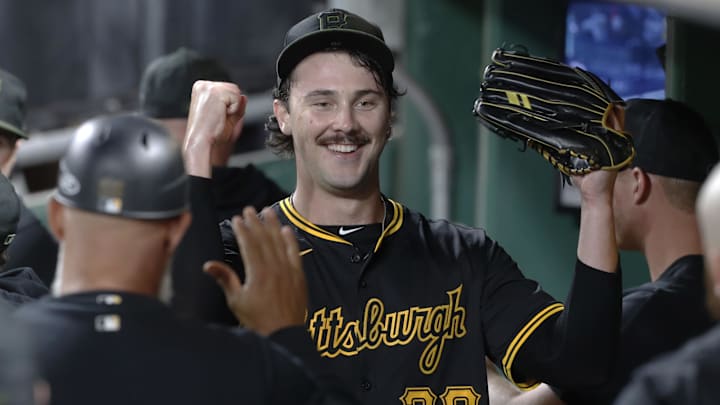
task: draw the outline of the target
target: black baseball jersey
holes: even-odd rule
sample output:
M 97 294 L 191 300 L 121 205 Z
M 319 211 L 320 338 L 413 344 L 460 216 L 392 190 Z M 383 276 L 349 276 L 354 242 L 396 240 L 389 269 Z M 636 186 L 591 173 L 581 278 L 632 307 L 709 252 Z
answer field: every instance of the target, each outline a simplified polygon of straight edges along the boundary
M 29 267 L 33 270 L 46 286 L 50 286 L 54 278 L 58 251 L 58 244 L 46 227 L 25 205 L 21 203 L 21 211 L 15 237 L 7 250 L 7 261 L 4 268 L 12 268 Z
M 716 326 L 704 334 L 688 342 L 678 351 L 662 356 L 640 368 L 635 374 L 630 382 L 617 398 L 616 405 L 658 405 L 673 404 L 716 405 L 720 399 L 720 387 L 718 383 L 720 376 L 720 326 Z
M 627 384 L 633 371 L 638 367 L 661 354 L 675 350 L 681 346 L 688 340 L 708 330 L 714 323 L 706 308 L 704 282 L 704 264 L 702 255 L 690 255 L 679 258 L 669 266 L 657 280 L 626 290 L 623 296 L 621 339 L 612 379 L 600 387 L 560 393 L 561 399 L 570 404 L 611 404 L 622 388 Z
M 383 224 L 362 224 L 352 227 L 325 227 L 314 225 L 297 212 L 288 197 L 273 206 L 283 223 L 291 226 L 297 234 L 309 287 L 308 330 L 322 358 L 313 366 L 316 373 L 339 374 L 347 388 L 366 404 L 486 404 L 488 399 L 484 357 L 489 355 L 519 387 L 530 388 L 539 380 L 556 382 L 569 386 L 602 379 L 608 367 L 607 352 L 614 350 L 619 322 L 620 285 L 618 276 L 588 268 L 578 262 L 574 286 L 567 303 L 574 311 L 563 311 L 564 306 L 539 288 L 536 282 L 526 279 L 505 251 L 481 230 L 428 219 L 389 199 L 385 199 L 386 215 Z M 214 241 L 211 211 L 203 218 L 195 218 L 197 228 L 204 231 L 193 236 L 197 249 L 216 249 L 242 274 L 241 262 L 233 233 L 227 221 L 221 224 L 221 233 Z M 197 290 L 188 300 L 197 304 L 195 317 L 219 322 L 217 309 L 224 301 L 218 287 L 213 290 Z M 208 180 L 191 176 L 192 201 L 198 209 L 208 188 Z M 197 277 L 202 273 L 197 269 L 185 269 Z
M 349 403 L 339 397 L 330 397 L 302 367 L 300 362 L 279 346 L 251 332 L 240 330 L 231 331 L 178 320 L 169 308 L 154 298 L 134 294 L 109 291 L 98 291 L 63 296 L 57 298 L 47 297 L 19 308 L 15 314 L 16 319 L 29 328 L 33 350 L 41 374 L 50 384 L 53 404 L 291 404 Z

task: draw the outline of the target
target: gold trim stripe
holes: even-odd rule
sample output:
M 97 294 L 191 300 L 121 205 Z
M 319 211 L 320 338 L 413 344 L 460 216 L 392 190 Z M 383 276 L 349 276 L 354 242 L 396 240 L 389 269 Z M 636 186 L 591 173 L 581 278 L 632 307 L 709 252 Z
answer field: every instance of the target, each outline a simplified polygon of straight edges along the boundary
M 548 306 L 534 316 L 520 331 L 511 342 L 502 360 L 503 371 L 510 381 L 523 390 L 528 390 L 533 388 L 540 383 L 537 382 L 524 382 L 518 383 L 513 380 L 511 368 L 517 354 L 524 343 L 541 324 L 551 316 L 564 310 L 564 305 L 561 303 L 555 303 Z
M 373 252 L 377 252 L 381 244 L 385 237 L 393 234 L 399 230 L 403 223 L 404 215 L 403 209 L 402 205 L 394 201 L 389 199 L 393 209 L 393 213 L 392 218 L 387 227 L 386 227 L 376 243 L 375 247 Z
M 303 231 L 311 235 L 327 240 L 352 246 L 352 243 L 336 235 L 326 231 L 304 218 L 300 213 L 298 213 L 292 204 L 291 197 L 285 199 L 280 201 L 279 205 L 282 211 L 291 223 Z M 393 212 L 390 221 L 378 239 L 374 249 L 374 253 L 378 250 L 380 245 L 384 238 L 397 232 L 403 224 L 404 214 L 402 205 L 392 200 L 388 199 L 392 207 Z
M 283 212 L 294 225 L 305 232 L 319 238 L 343 244 L 352 245 L 350 242 L 322 229 L 306 220 L 296 211 L 291 202 L 290 197 L 288 197 L 280 202 L 280 207 Z

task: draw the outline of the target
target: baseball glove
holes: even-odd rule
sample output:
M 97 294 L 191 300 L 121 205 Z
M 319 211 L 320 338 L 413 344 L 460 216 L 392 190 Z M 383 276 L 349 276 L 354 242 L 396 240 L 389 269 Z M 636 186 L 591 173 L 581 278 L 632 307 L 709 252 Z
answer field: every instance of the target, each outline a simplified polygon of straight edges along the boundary
M 492 64 L 485 69 L 479 97 L 475 102 L 473 112 L 482 123 L 501 136 L 519 141 L 537 151 L 564 175 L 583 175 L 595 170 L 618 170 L 630 164 L 635 153 L 631 137 L 623 131 L 623 101 L 611 88 L 590 72 L 548 59 L 532 56 L 524 51 L 497 49 L 492 56 Z

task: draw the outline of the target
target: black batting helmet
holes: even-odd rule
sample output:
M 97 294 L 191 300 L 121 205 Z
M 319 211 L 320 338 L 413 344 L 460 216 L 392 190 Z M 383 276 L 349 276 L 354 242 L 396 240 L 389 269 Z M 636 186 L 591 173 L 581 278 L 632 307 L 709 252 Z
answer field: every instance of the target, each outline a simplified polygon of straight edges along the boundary
M 104 116 L 90 120 L 80 126 L 75 133 L 70 145 L 61 161 L 57 192 L 54 198 L 61 204 L 82 210 L 116 216 L 139 219 L 164 219 L 177 216 L 189 208 L 188 181 L 179 145 L 166 131 L 163 127 L 147 118 L 135 115 L 125 115 Z

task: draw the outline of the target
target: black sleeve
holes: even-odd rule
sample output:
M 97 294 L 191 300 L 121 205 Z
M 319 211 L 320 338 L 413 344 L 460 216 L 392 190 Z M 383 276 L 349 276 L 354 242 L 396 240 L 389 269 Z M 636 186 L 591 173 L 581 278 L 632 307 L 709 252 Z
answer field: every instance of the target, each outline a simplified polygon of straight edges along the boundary
M 190 226 L 174 255 L 171 272 L 173 293 L 171 305 L 178 315 L 183 318 L 230 325 L 237 324 L 237 321 L 227 306 L 221 289 L 212 278 L 202 271 L 203 264 L 209 260 L 223 260 L 224 255 L 222 242 L 217 220 L 212 190 L 211 180 L 205 178 L 190 176 L 190 189 L 192 221 Z
M 233 215 L 240 214 L 245 206 L 253 206 L 259 213 L 264 207 L 269 206 L 286 197 L 288 193 L 281 188 L 261 171 L 251 164 L 244 167 L 214 167 L 212 172 L 214 199 L 219 221 L 231 219 Z
M 53 280 L 55 272 L 58 250 L 58 244 L 48 230 L 31 211 L 23 204 L 21 207 L 21 213 L 15 237 L 7 251 L 7 260 L 4 268 L 10 268 L 31 267 L 46 286 L 50 286 Z
M 562 389 L 573 388 L 593 387 L 606 382 L 614 365 L 615 355 L 618 349 L 621 312 L 621 278 L 619 273 L 608 273 L 591 268 L 577 260 L 574 280 L 563 310 L 556 313 L 537 325 L 534 331 L 529 334 L 526 341 L 518 351 L 516 360 L 512 368 L 513 375 L 521 381 L 542 381 Z

